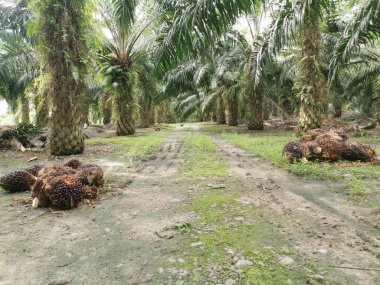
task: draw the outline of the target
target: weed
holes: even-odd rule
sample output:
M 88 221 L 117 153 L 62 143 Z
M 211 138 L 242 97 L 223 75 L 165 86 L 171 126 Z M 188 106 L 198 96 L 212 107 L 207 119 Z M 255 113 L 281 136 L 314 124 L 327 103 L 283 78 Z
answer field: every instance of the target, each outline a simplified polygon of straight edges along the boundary
M 181 170 L 181 172 L 188 176 L 195 176 L 199 177 L 206 176 L 225 176 L 227 173 L 227 168 L 224 162 L 219 155 L 216 150 L 215 144 L 211 139 L 206 136 L 199 134 L 191 134 L 187 134 L 185 147 L 186 151 L 185 156 L 185 163 Z
M 116 137 L 108 138 L 92 138 L 85 141 L 88 146 L 105 145 L 112 146 L 113 150 L 113 153 L 117 154 L 121 153 L 130 157 L 137 157 L 145 155 L 156 149 L 163 144 L 163 141 L 168 134 L 168 131 L 162 131 L 149 133 L 143 135 L 125 136 Z
M 288 164 L 282 157 L 282 149 L 285 144 L 290 141 L 296 139 L 293 134 L 283 134 L 280 136 L 272 136 L 272 134 L 266 134 L 257 135 L 222 133 L 221 136 L 235 145 L 251 153 L 269 160 L 274 165 L 285 169 L 295 174 L 321 180 L 342 180 L 345 175 L 349 174 L 353 179 L 342 182 L 349 190 L 350 196 L 353 197 L 359 196 L 364 194 L 364 190 L 369 187 L 377 181 L 377 184 L 380 174 L 380 167 L 373 165 L 365 165 L 358 167 L 352 166 L 348 167 L 342 166 L 336 163 L 325 162 L 313 163 L 300 163 Z M 380 152 L 380 146 L 376 149 Z

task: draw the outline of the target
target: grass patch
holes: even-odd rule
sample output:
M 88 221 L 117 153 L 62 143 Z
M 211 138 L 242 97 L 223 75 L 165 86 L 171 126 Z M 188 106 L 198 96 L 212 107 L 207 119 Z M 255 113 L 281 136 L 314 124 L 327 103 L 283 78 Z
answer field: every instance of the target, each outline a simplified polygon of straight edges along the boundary
M 237 188 L 236 182 L 230 182 L 225 190 L 207 190 L 202 194 L 196 197 L 191 207 L 200 218 L 195 224 L 193 229 L 189 234 L 193 237 L 184 242 L 181 249 L 181 257 L 186 252 L 186 257 L 180 267 L 193 272 L 189 279 L 197 284 L 213 283 L 210 279 L 210 274 L 217 271 L 218 283 L 222 283 L 229 278 L 233 278 L 239 284 L 271 285 L 286 284 L 320 284 L 311 277 L 316 271 L 310 266 L 295 266 L 291 269 L 281 266 L 278 261 L 278 257 L 284 254 L 291 256 L 297 261 L 299 257 L 288 248 L 276 235 L 272 230 L 272 226 L 261 217 L 260 210 L 250 205 L 242 205 L 235 201 Z M 252 265 L 236 268 L 236 260 L 246 260 L 252 262 Z M 271 246 L 275 239 L 281 242 L 274 247 Z M 202 246 L 194 246 L 194 243 L 202 242 Z M 282 251 L 283 247 L 287 249 L 286 253 Z M 269 241 L 268 236 L 272 237 Z
M 222 137 L 236 146 L 256 155 L 263 158 L 267 159 L 276 166 L 286 169 L 295 174 L 311 178 L 325 180 L 342 180 L 349 193 L 352 197 L 360 197 L 365 199 L 368 193 L 379 195 L 375 188 L 371 189 L 374 182 L 379 181 L 380 173 L 380 166 L 369 165 L 365 165 L 358 167 L 349 167 L 341 166 L 336 163 L 323 162 L 321 163 L 298 163 L 290 164 L 285 161 L 282 156 L 282 148 L 287 142 L 298 139 L 291 133 L 273 136 L 272 134 L 261 133 L 261 135 L 238 134 L 228 133 L 221 133 Z M 379 204 L 378 196 L 370 203 Z M 353 138 L 356 140 L 366 143 L 366 139 Z M 375 143 L 380 144 L 380 141 L 371 139 L 373 145 Z M 380 146 L 377 146 L 377 153 L 380 153 Z
M 136 157 L 143 156 L 158 148 L 162 145 L 164 140 L 168 134 L 168 131 L 162 131 L 156 132 L 145 133 L 142 135 L 124 136 L 108 138 L 93 138 L 86 140 L 87 146 L 108 146 L 112 147 L 112 153 L 118 154 L 121 153 L 131 157 Z
M 217 152 L 214 142 L 206 136 L 199 134 L 193 133 L 189 133 L 186 138 L 185 149 L 185 163 L 181 169 L 182 173 L 188 176 L 195 176 L 199 177 L 206 176 L 225 176 L 227 173 L 227 169 L 226 165 Z

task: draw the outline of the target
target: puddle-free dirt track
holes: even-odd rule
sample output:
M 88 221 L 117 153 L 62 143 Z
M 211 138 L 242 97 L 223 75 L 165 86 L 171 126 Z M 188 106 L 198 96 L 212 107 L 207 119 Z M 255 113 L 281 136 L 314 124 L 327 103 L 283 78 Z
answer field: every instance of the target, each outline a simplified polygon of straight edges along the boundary
M 196 218 L 188 206 L 194 195 L 186 181 L 181 178 L 180 169 L 185 161 L 185 138 L 188 133 L 199 132 L 197 128 L 172 130 L 166 139 L 164 145 L 141 161 L 131 162 L 120 157 L 102 158 L 100 153 L 97 162 L 104 168 L 106 177 L 112 177 L 107 187 L 111 189 L 93 209 L 86 206 L 64 213 L 60 216 L 51 215 L 46 209 L 33 209 L 28 205 L 10 206 L 15 198 L 29 196 L 25 194 L 12 194 L 0 193 L 1 220 L 0 243 L 0 284 L 57 284 L 177 284 L 174 276 L 167 282 L 158 277 L 162 260 L 183 238 L 170 233 L 160 234 L 161 230 L 179 221 L 191 221 Z M 316 181 L 304 180 L 272 166 L 267 162 L 234 146 L 216 135 L 207 134 L 215 143 L 218 153 L 228 165 L 230 174 L 242 184 L 241 201 L 251 201 L 269 216 L 281 221 L 272 225 L 300 253 L 316 264 L 337 272 L 347 284 L 376 285 L 380 280 L 380 226 L 378 214 L 349 200 L 332 184 Z M 203 284 L 193 282 L 188 284 Z

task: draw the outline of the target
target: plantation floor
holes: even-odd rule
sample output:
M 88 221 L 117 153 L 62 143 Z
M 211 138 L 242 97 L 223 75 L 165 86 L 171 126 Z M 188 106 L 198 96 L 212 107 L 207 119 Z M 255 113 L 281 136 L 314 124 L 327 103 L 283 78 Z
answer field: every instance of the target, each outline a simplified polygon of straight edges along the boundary
M 0 193 L 0 284 L 241 284 L 380 284 L 380 228 L 379 211 L 371 204 L 353 199 L 339 182 L 315 180 L 294 175 L 273 165 L 247 148 L 241 149 L 236 139 L 210 130 L 199 124 L 182 127 L 177 126 L 160 132 L 145 132 L 129 138 L 96 138 L 88 140 L 85 154 L 77 157 L 83 160 L 100 164 L 105 170 L 107 192 L 93 209 L 84 205 L 77 209 L 53 214 L 45 209 L 33 209 L 28 205 L 11 205 L 16 198 L 27 198 L 28 194 L 12 194 Z M 53 160 L 43 152 L 31 153 L 0 152 L 0 174 L 25 167 L 27 158 L 36 155 L 40 164 Z

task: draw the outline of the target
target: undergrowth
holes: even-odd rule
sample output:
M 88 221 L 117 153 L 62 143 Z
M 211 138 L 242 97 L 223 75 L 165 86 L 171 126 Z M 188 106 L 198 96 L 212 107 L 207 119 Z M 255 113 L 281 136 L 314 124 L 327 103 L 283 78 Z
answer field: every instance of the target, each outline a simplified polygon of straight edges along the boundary
M 227 173 L 227 168 L 224 162 L 217 152 L 214 142 L 206 136 L 200 134 L 194 133 L 189 133 L 186 138 L 185 149 L 185 163 L 181 169 L 182 173 L 188 176 L 200 177 L 213 175 L 214 176 L 225 176 Z
M 167 131 L 162 131 L 158 132 L 154 132 L 146 133 L 142 135 L 124 136 L 108 138 L 93 138 L 86 140 L 86 145 L 91 147 L 92 146 L 108 146 L 112 147 L 112 152 L 115 154 L 119 154 L 121 153 L 129 157 L 140 157 L 145 155 L 158 148 L 162 145 L 164 140 L 167 136 L 169 132 Z
M 229 278 L 235 279 L 236 284 L 274 285 L 283 284 L 321 284 L 313 278 L 317 271 L 294 252 L 292 252 L 282 239 L 278 238 L 278 234 L 273 231 L 271 225 L 263 217 L 260 209 L 252 205 L 242 205 L 236 201 L 240 189 L 236 182 L 229 180 L 224 189 L 210 189 L 205 181 L 200 195 L 196 196 L 191 206 L 192 210 L 200 217 L 193 225 L 190 232 L 186 233 L 191 236 L 181 246 L 181 256 L 185 261 L 177 266 L 192 272 L 190 277 L 192 284 L 205 284 L 209 281 L 223 283 Z M 290 268 L 283 266 L 278 262 L 278 258 L 283 255 L 292 256 L 296 263 Z M 237 268 L 235 263 L 239 260 L 251 261 L 251 265 Z M 216 272 L 218 280 L 210 281 Z
M 288 142 L 297 139 L 293 134 L 284 134 L 281 136 L 273 136 L 270 134 L 257 136 L 255 135 L 244 134 L 222 133 L 222 137 L 236 146 L 256 155 L 269 160 L 274 165 L 288 170 L 294 174 L 316 179 L 325 180 L 344 181 L 344 185 L 348 189 L 348 193 L 353 197 L 358 197 L 365 198 L 368 193 L 367 188 L 374 182 L 379 181 L 380 173 L 380 167 L 373 165 L 351 166 L 342 166 L 337 163 L 324 162 L 314 163 L 299 163 L 289 164 L 282 156 L 282 150 L 284 145 Z M 377 147 L 377 152 L 380 153 L 380 147 Z

